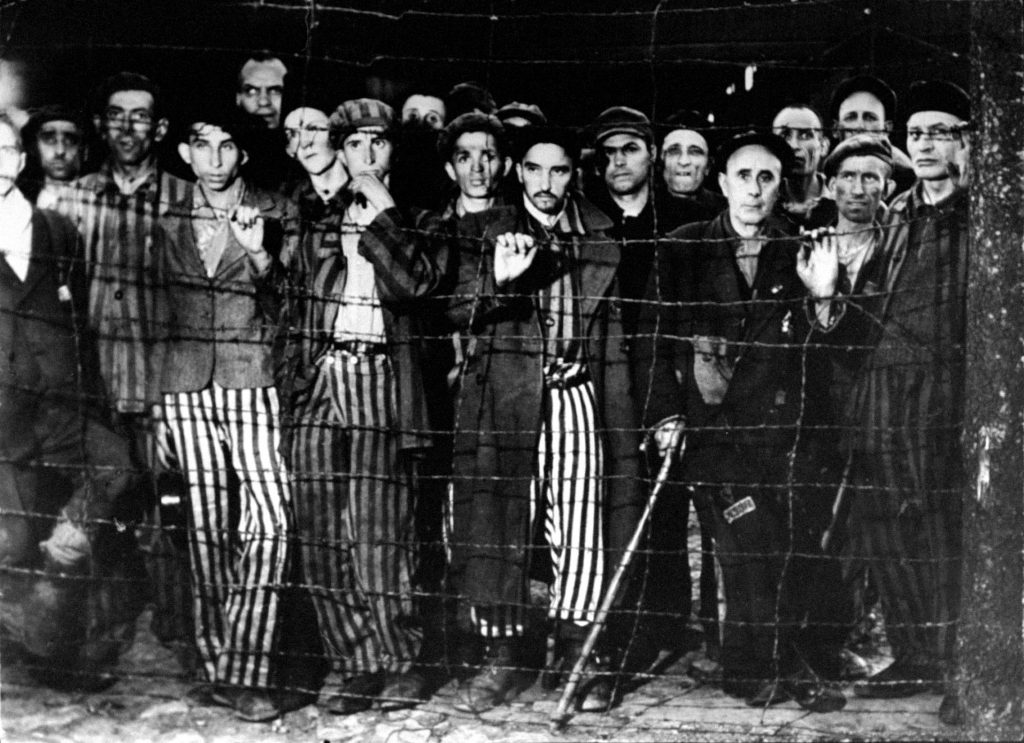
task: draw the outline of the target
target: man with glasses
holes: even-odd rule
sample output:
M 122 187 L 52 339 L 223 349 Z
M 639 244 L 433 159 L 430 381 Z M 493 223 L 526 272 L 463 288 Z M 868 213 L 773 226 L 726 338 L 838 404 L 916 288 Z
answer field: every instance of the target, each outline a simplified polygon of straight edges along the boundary
M 18 180 L 18 187 L 27 198 L 41 208 L 46 208 L 54 202 L 59 186 L 71 182 L 80 175 L 86 155 L 85 138 L 86 124 L 81 115 L 62 105 L 51 105 L 43 108 L 32 114 L 22 131 L 22 138 L 25 145 L 26 165 Z
M 160 169 L 154 149 L 168 131 L 160 88 L 146 76 L 124 71 L 105 80 L 97 90 L 94 124 L 109 154 L 97 173 L 89 174 L 58 190 L 55 208 L 72 220 L 83 240 L 83 268 L 88 289 L 87 319 L 97 347 L 99 375 L 113 424 L 132 438 L 136 466 L 145 472 L 159 469 L 156 450 L 162 438 L 155 435 L 161 416 L 157 386 L 162 363 L 161 346 L 157 341 L 167 324 L 149 277 L 154 258 L 153 244 L 159 218 L 169 206 L 191 194 L 192 185 Z M 180 580 L 171 578 L 169 589 L 157 588 L 153 630 L 161 641 L 187 641 L 191 633 L 187 611 L 182 604 L 186 590 Z M 161 562 L 154 557 L 150 569 L 159 576 Z M 188 652 L 183 645 L 183 661 L 188 663 Z M 154 545 L 158 535 L 150 532 Z
M 969 98 L 963 90 L 950 82 L 934 81 L 913 84 L 908 99 L 907 148 L 918 182 L 894 200 L 882 223 L 877 262 L 856 279 L 863 292 L 853 294 L 836 336 L 839 346 L 867 349 L 856 367 L 858 374 L 851 399 L 850 435 L 851 553 L 866 562 L 878 588 L 895 662 L 853 689 L 858 696 L 876 698 L 904 697 L 939 688 L 952 671 L 959 606 L 961 547 L 961 495 L 966 486 L 963 447 L 968 219 Z M 947 694 L 939 713 L 944 722 L 956 719 L 955 695 Z

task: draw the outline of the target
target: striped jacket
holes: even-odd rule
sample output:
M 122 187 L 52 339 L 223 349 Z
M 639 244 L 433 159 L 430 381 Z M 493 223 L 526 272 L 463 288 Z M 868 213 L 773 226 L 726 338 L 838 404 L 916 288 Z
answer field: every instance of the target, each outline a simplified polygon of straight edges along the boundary
M 157 337 L 165 331 L 166 319 L 161 313 L 150 278 L 154 263 L 154 236 L 159 218 L 167 211 L 169 205 L 191 197 L 192 184 L 165 172 L 157 171 L 131 195 L 122 194 L 114 181 L 109 165 L 105 163 L 98 173 L 88 174 L 60 190 L 55 208 L 70 219 L 83 237 L 85 272 L 89 287 L 88 320 L 96 336 L 100 373 L 111 403 L 119 412 L 144 413 L 149 403 L 157 402 L 159 377 L 162 365 Z
M 863 294 L 853 297 L 833 342 L 864 350 L 857 383 L 847 411 L 847 420 L 854 426 L 848 443 L 853 450 L 869 455 L 893 453 L 897 438 L 914 442 L 915 456 L 930 452 L 942 459 L 959 460 L 964 404 L 967 256 L 968 240 L 968 191 L 960 190 L 938 205 L 926 204 L 920 183 L 895 199 L 881 225 L 880 261 L 863 270 Z
M 423 319 L 423 299 L 436 290 L 441 278 L 435 259 L 437 243 L 445 239 L 439 218 L 434 213 L 393 207 L 380 213 L 360 235 L 358 253 L 374 266 L 378 298 L 382 307 L 389 354 L 398 388 L 398 404 L 403 448 L 420 448 L 433 445 L 432 427 L 420 368 L 424 351 L 420 323 Z M 337 203 L 324 205 L 306 181 L 295 193 L 300 215 L 297 248 L 283 259 L 284 270 L 277 280 L 284 300 L 276 353 L 276 376 L 286 419 L 285 432 L 292 430 L 287 421 L 298 402 L 311 393 L 318 362 L 331 348 L 342 289 L 346 278 L 346 262 L 339 239 L 348 193 L 338 194 Z

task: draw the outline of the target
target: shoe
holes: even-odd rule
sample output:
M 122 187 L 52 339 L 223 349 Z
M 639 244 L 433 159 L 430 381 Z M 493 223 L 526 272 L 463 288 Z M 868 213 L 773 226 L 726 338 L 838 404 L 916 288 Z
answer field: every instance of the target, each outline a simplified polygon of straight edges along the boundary
M 517 655 L 514 641 L 502 640 L 495 642 L 488 648 L 481 671 L 460 686 L 457 700 L 452 704 L 456 710 L 477 714 L 483 713 L 512 700 L 521 692 L 525 684 L 524 675 L 517 666 Z
M 229 696 L 232 700 L 232 706 L 236 718 L 251 722 L 265 722 L 273 720 L 281 715 L 281 710 L 271 695 L 263 690 L 253 689 L 240 687 L 232 691 Z
M 846 705 L 846 699 L 841 691 L 827 684 L 818 678 L 802 674 L 801 678 L 789 679 L 784 682 L 790 694 L 800 707 L 811 712 L 820 713 L 836 712 L 843 709 Z
M 379 709 L 384 712 L 410 708 L 414 707 L 431 697 L 431 685 L 424 673 L 414 669 L 400 674 L 387 674 L 384 686 L 379 696 L 380 700 Z
M 812 673 L 804 671 L 784 679 L 767 682 L 752 696 L 746 700 L 747 705 L 753 707 L 766 707 L 794 700 L 801 707 L 811 712 L 822 713 L 839 711 L 846 706 L 846 698 L 840 691 L 829 686 Z
M 756 693 L 746 699 L 747 706 L 754 707 L 765 707 L 787 702 L 793 699 L 785 684 L 780 680 L 778 681 L 769 681 L 760 686 Z
M 185 698 L 188 703 L 199 706 L 211 706 L 232 707 L 232 702 L 225 693 L 224 687 L 217 684 L 209 683 L 202 683 L 193 687 L 186 693 Z
M 952 689 L 946 691 L 939 708 L 938 715 L 941 722 L 947 725 L 954 726 L 958 726 L 964 724 L 964 708 L 958 692 Z
M 815 671 L 824 678 L 833 681 L 855 681 L 866 679 L 870 674 L 870 666 L 865 660 L 852 651 L 845 648 L 827 648 L 812 656 L 808 661 Z
M 613 701 L 613 684 L 610 657 L 592 651 L 588 660 L 583 669 L 583 673 L 576 691 L 576 710 L 582 712 L 606 712 L 611 708 Z M 583 652 L 583 642 L 574 639 L 565 641 L 563 647 L 563 665 L 566 680 L 576 666 Z
M 385 679 L 383 672 L 369 672 L 359 674 L 346 681 L 338 692 L 328 697 L 323 706 L 328 712 L 338 715 L 349 715 L 369 709 L 379 697 L 384 689 Z
M 858 697 L 879 699 L 900 698 L 908 697 L 923 693 L 934 689 L 937 682 L 936 675 L 928 670 L 910 666 L 905 666 L 895 662 L 882 671 L 854 685 L 854 692 Z

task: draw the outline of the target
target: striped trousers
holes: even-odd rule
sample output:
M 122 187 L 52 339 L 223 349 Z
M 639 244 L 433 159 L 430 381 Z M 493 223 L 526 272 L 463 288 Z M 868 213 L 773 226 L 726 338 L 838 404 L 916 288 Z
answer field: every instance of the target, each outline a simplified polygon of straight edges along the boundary
M 211 682 L 267 687 L 275 636 L 279 593 L 287 565 L 290 495 L 284 466 L 279 455 L 278 402 L 275 388 L 225 389 L 215 383 L 197 392 L 164 394 L 165 414 L 187 485 L 188 516 L 196 642 L 202 666 Z M 233 488 L 232 476 L 237 478 L 238 489 Z
M 604 453 L 598 430 L 596 393 L 583 365 L 575 363 L 562 366 L 559 373 L 566 383 L 545 385 L 545 414 L 538 442 L 538 469 L 530 487 L 531 525 L 543 518 L 543 534 L 549 550 L 554 575 L 550 588 L 549 618 L 583 627 L 594 621 L 602 596 L 604 580 Z M 480 634 L 490 638 L 515 636 L 523 632 L 525 606 L 493 608 L 489 611 L 474 609 L 473 618 Z
M 320 634 L 334 671 L 345 676 L 366 672 L 407 670 L 420 651 L 422 627 L 414 611 L 411 585 L 416 552 L 413 534 L 414 496 L 408 469 L 399 454 L 396 387 L 389 358 L 385 354 L 355 355 L 338 349 L 321 358 L 311 396 L 295 412 L 295 434 L 290 453 L 296 516 L 304 572 L 317 614 Z

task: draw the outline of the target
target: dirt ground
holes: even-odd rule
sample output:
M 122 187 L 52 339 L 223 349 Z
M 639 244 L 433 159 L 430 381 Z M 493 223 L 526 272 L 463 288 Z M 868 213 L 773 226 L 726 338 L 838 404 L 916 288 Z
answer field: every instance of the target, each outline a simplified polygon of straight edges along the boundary
M 693 678 L 707 662 L 697 653 L 670 660 L 609 714 L 578 714 L 560 734 L 549 730 L 549 718 L 558 703 L 558 692 L 546 692 L 536 684 L 510 705 L 476 717 L 453 710 L 454 682 L 443 688 L 432 700 L 417 709 L 383 714 L 371 711 L 343 718 L 319 712 L 314 704 L 290 713 L 274 723 L 258 724 L 237 721 L 224 709 L 191 706 L 184 697 L 192 683 L 183 677 L 173 654 L 151 637 L 148 612 L 140 617 L 137 641 L 118 667 L 118 681 L 104 692 L 87 694 L 58 691 L 33 684 L 24 667 L 11 657 L 0 659 L 0 723 L 5 743 L 106 743 L 117 741 L 168 743 L 260 743 L 281 742 L 464 743 L 603 740 L 629 743 L 633 741 L 900 740 L 958 739 L 957 729 L 944 727 L 936 718 L 941 696 L 925 694 L 908 699 L 887 701 L 858 699 L 847 689 L 848 705 L 842 712 L 810 714 L 791 702 L 766 710 L 750 708 Z M 869 658 L 876 669 L 886 663 L 885 656 Z

